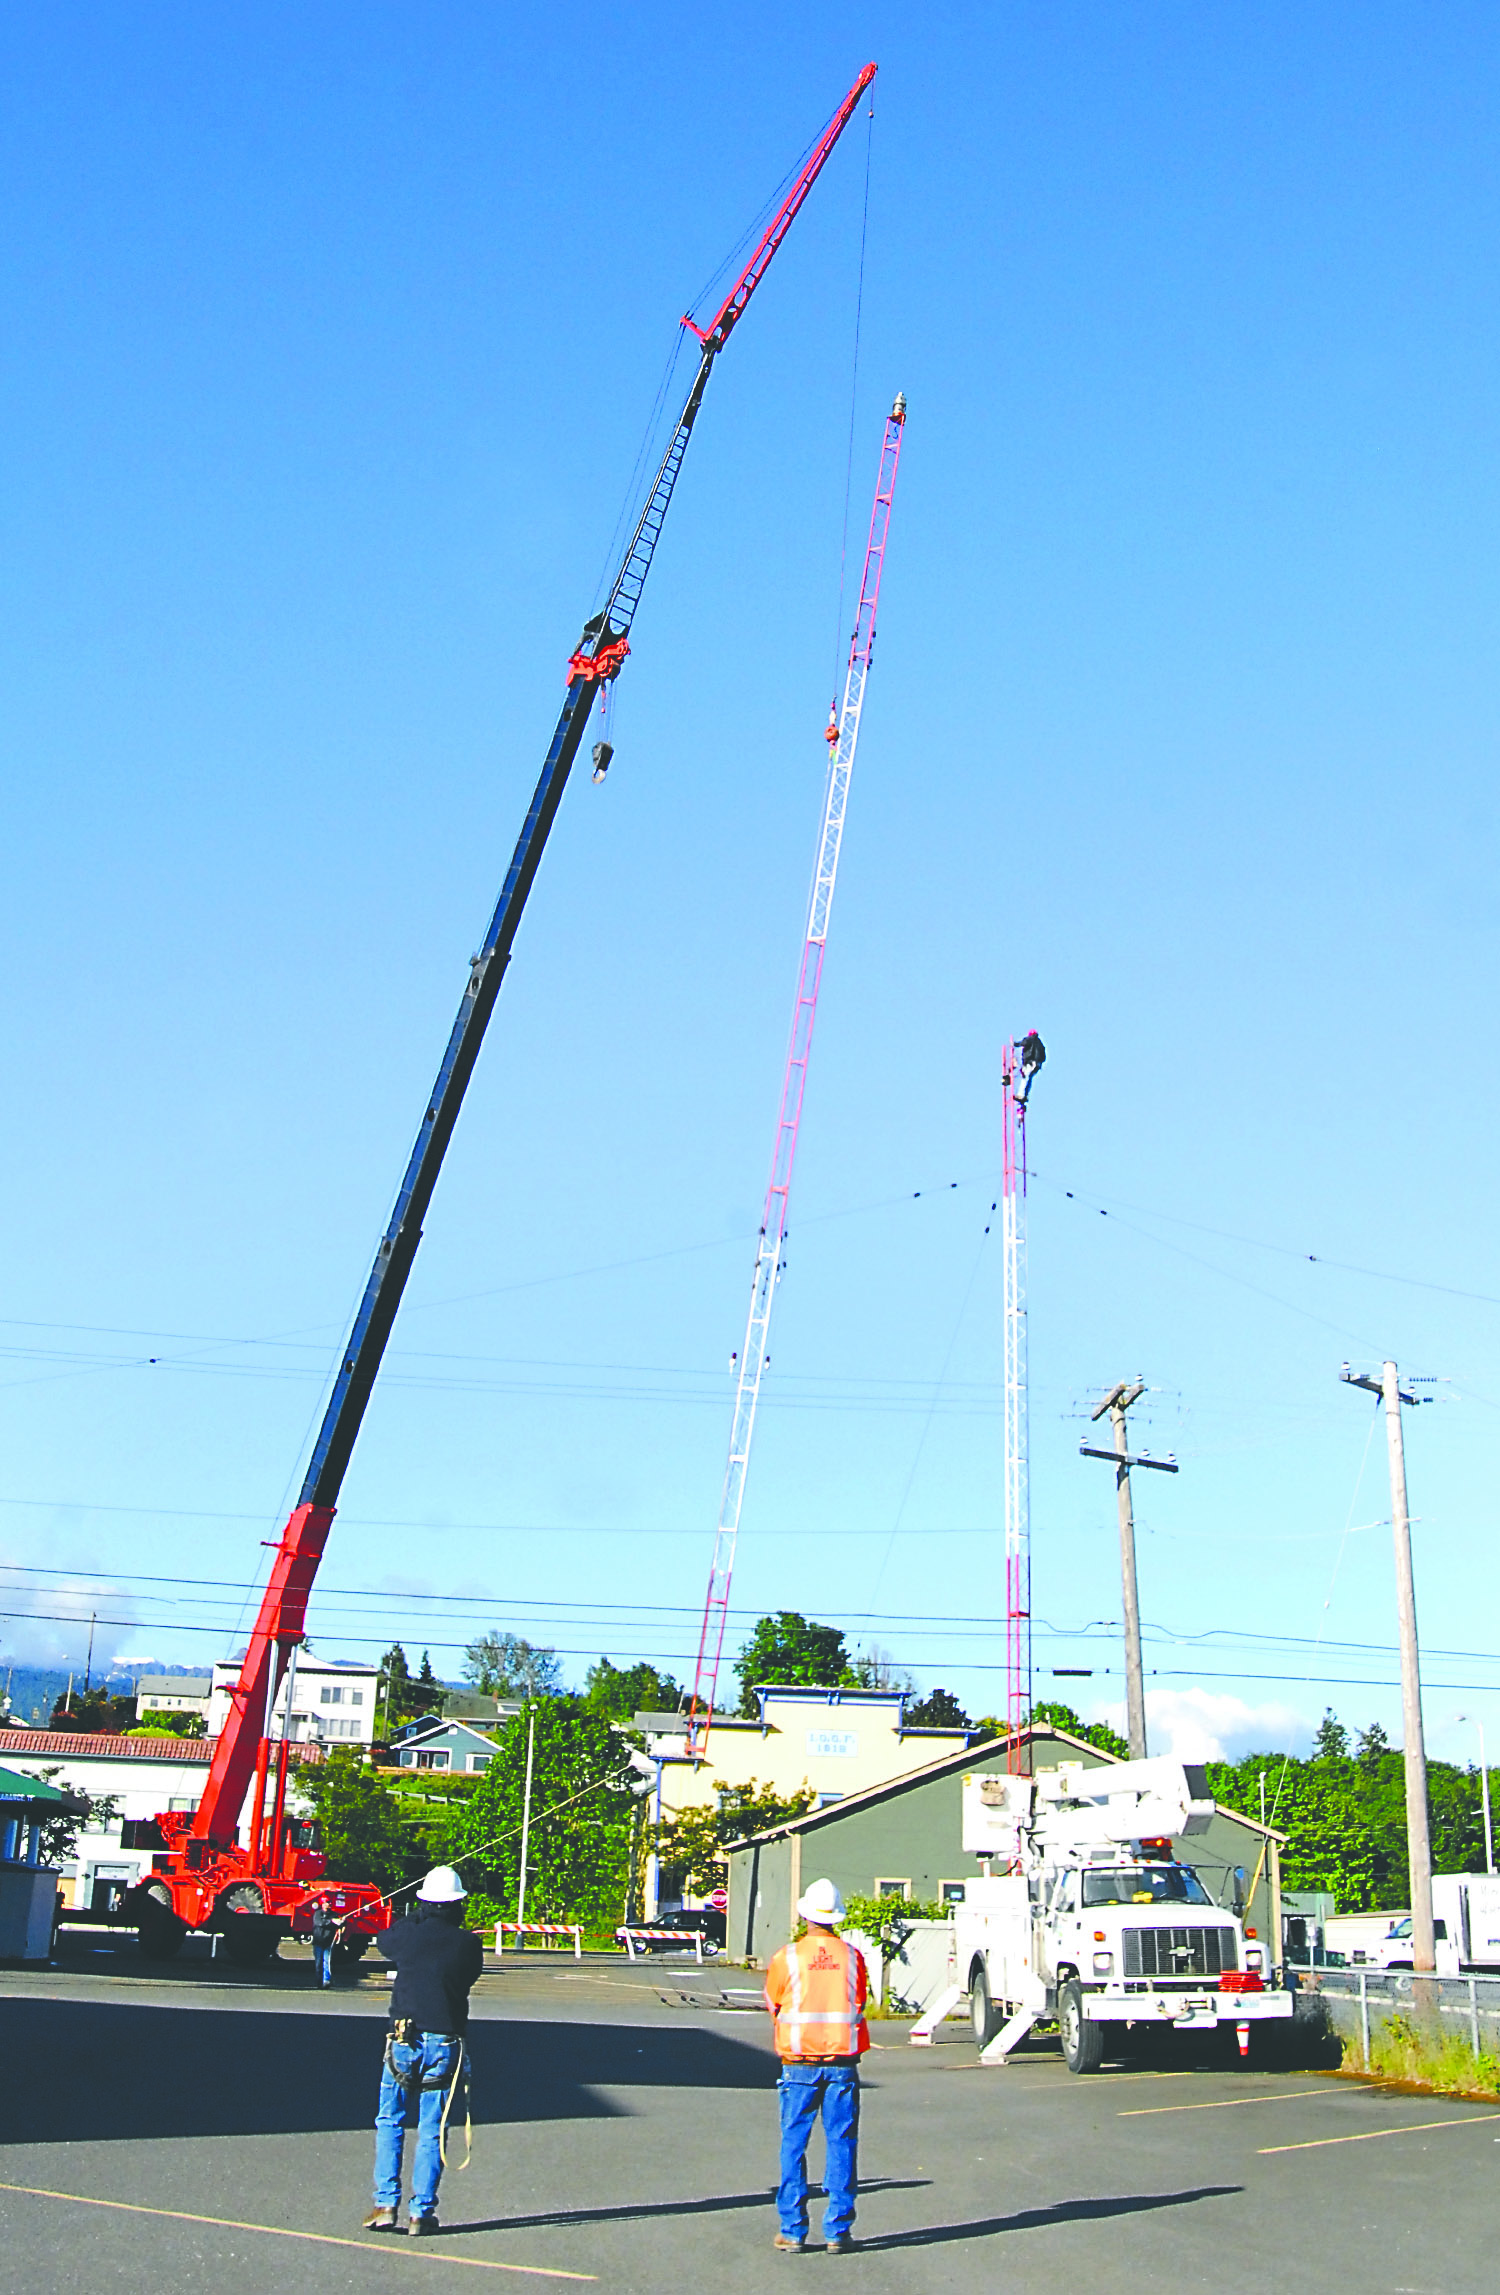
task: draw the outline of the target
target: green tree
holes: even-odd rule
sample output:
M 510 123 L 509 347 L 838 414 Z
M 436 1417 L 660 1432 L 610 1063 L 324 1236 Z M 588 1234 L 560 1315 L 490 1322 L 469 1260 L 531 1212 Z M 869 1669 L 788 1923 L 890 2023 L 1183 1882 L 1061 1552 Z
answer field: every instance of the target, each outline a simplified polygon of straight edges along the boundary
M 703 1895 L 728 1882 L 727 1850 L 730 1844 L 807 1812 L 817 1797 L 807 1784 L 789 1797 L 779 1797 L 771 1787 L 751 1780 L 740 1786 L 724 1788 L 715 1804 L 692 1805 L 680 1811 L 660 1828 L 657 1852 L 665 1874 L 677 1884 Z
M 579 1698 L 541 1697 L 508 1724 L 491 1763 L 462 1809 L 454 1812 L 444 1842 L 450 1861 L 462 1862 L 465 1879 L 492 1917 L 515 1918 L 529 1721 L 536 1719 L 527 1895 L 527 1917 L 575 1920 L 598 1930 L 623 1918 L 630 1886 L 633 1838 L 644 1779 L 630 1762 L 627 1747 L 607 1719 L 587 1710 Z
M 203 1715 L 185 1712 L 149 1711 L 145 1718 L 124 1731 L 124 1735 L 134 1737 L 175 1737 L 183 1739 L 203 1739 L 206 1735 L 206 1721 Z
M 40 1782 L 56 1785 L 59 1790 L 73 1793 L 73 1798 L 83 1806 L 70 1812 L 59 1810 L 41 1817 L 38 1825 L 39 1861 L 44 1867 L 55 1868 L 73 1860 L 80 1831 L 87 1830 L 110 1831 L 120 1818 L 121 1803 L 118 1797 L 77 1792 L 63 1784 L 61 1766 L 54 1765 L 37 1771 L 21 1770 L 17 1774 L 36 1777 Z
M 734 1664 L 741 1691 L 740 1713 L 748 1719 L 757 1713 L 756 1685 L 837 1687 L 857 1686 L 841 1629 L 815 1623 L 793 1611 L 760 1618 Z
M 466 1646 L 464 1657 L 464 1676 L 482 1693 L 500 1698 L 557 1696 L 561 1691 L 561 1664 L 554 1649 L 539 1647 L 512 1633 L 493 1631 Z
M 631 1723 L 637 1711 L 676 1713 L 682 1703 L 683 1689 L 669 1673 L 663 1673 L 644 1661 L 625 1668 L 616 1668 L 605 1655 L 585 1675 L 583 1698 L 586 1709 L 607 1719 Z
M 427 1860 L 403 1823 L 400 1802 L 353 1747 L 334 1749 L 324 1765 L 300 1764 L 296 1774 L 301 1795 L 310 1803 L 318 1822 L 329 1875 L 334 1880 L 371 1882 L 386 1891 L 424 1870 Z
M 412 1685 L 415 1714 L 442 1714 L 445 1702 L 445 1690 L 432 1668 L 429 1653 L 424 1649 L 419 1670 Z
M 904 1718 L 906 1727 L 949 1729 L 966 1729 L 972 1726 L 969 1717 L 956 1697 L 945 1688 L 936 1687 L 919 1702 L 907 1707 Z
M 377 1696 L 378 1727 L 383 1735 L 426 1712 L 441 1708 L 441 1689 L 424 1654 L 426 1680 L 411 1674 L 404 1647 L 398 1642 L 387 1650 L 380 1662 L 380 1677 Z
M 137 1719 L 134 1696 L 109 1694 L 102 1686 L 85 1693 L 76 1691 L 65 1693 L 57 1699 L 48 1726 L 53 1731 L 63 1730 L 99 1734 L 120 1734 Z
M 1120 1759 L 1129 1759 L 1128 1742 L 1107 1722 L 1085 1723 L 1071 1707 L 1058 1701 L 1040 1701 L 1031 1708 L 1030 1721 L 1034 1727 L 1058 1729 Z M 993 1727 L 997 1734 L 1005 1734 L 1005 1724 L 997 1720 L 990 1720 L 980 1726 Z

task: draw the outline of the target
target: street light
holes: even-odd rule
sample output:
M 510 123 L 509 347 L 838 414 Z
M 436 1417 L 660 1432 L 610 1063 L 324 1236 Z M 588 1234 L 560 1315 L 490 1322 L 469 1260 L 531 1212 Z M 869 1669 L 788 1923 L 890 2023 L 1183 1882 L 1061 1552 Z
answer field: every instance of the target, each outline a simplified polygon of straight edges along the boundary
M 1486 1861 L 1486 1870 L 1489 1875 L 1495 1875 L 1495 1868 L 1488 1774 L 1486 1765 L 1483 1723 L 1476 1717 L 1461 1713 L 1455 1716 L 1456 1721 L 1471 1721 L 1478 1731 L 1480 1755 L 1480 1773 Z

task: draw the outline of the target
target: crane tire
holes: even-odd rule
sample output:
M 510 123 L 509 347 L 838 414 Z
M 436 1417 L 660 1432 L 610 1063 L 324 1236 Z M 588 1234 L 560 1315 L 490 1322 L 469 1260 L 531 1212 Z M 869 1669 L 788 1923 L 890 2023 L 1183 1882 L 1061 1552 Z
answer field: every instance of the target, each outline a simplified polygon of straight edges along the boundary
M 169 1893 L 161 1882 L 148 1882 L 132 1893 L 126 1904 L 137 1921 L 138 1947 L 143 1958 L 160 1961 L 176 1958 L 187 1932 L 186 1925 L 174 1910 Z
M 1059 1996 L 1059 2022 L 1063 2055 L 1067 2069 L 1073 2074 L 1089 2074 L 1099 2071 L 1104 2055 L 1104 2025 L 1090 2021 L 1084 2016 L 1082 1987 L 1075 1980 L 1062 1986 Z
M 969 1988 L 971 2023 L 976 2045 L 982 2050 L 994 2038 L 1000 2027 L 1001 2018 L 993 2003 L 986 1969 L 982 1963 L 977 1962 L 971 1971 Z

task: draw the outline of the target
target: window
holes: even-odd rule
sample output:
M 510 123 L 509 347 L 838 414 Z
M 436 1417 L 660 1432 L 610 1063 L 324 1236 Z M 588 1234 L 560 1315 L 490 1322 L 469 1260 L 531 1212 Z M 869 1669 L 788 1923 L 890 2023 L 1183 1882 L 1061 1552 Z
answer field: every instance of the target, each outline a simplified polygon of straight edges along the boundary
M 416 1756 L 416 1768 L 421 1769 L 448 1769 L 451 1756 L 447 1750 L 424 1751 L 419 1751 Z
M 966 1882 L 961 1881 L 940 1881 L 938 1885 L 939 1901 L 945 1905 L 964 1903 L 966 1898 Z
M 468 1767 L 471 1772 L 479 1772 L 487 1769 L 491 1762 L 493 1756 L 488 1754 L 471 1754 L 468 1758 Z
M 817 1794 L 815 1806 L 819 1808 L 829 1806 L 841 1801 L 845 1797 L 843 1793 L 835 1791 L 822 1791 Z
M 1086 1870 L 1082 1875 L 1084 1908 L 1124 1904 L 1182 1903 L 1206 1905 L 1212 1902 L 1195 1874 L 1187 1867 L 1171 1865 L 1146 1865 L 1131 1868 Z
M 351 1690 L 349 1702 L 353 1706 L 362 1706 L 363 1700 L 363 1692 L 359 1690 Z
M 911 1884 L 909 1879 L 877 1878 L 874 1884 L 876 1898 L 895 1898 L 909 1901 L 911 1893 Z
M 342 1686 L 325 1686 L 320 1689 L 320 1703 L 326 1705 L 339 1705 L 345 1700 Z

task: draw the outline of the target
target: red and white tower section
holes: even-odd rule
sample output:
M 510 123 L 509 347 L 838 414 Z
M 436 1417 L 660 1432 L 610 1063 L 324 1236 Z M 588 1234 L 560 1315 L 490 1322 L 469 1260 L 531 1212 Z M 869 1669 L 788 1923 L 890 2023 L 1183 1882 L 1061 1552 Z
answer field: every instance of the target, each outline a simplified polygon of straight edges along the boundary
M 887 420 L 841 707 L 832 712 L 828 727 L 829 767 L 768 1187 L 760 1230 L 744 1343 L 736 1362 L 736 1386 L 729 1451 L 696 1668 L 689 1729 L 691 1752 L 701 1755 L 711 1727 L 737 1540 L 761 1387 L 767 1363 L 772 1309 L 783 1260 L 789 1197 L 843 833 L 873 649 L 879 592 L 906 416 L 905 395 L 898 395 Z
M 1004 1048 L 1002 1077 L 1003 1175 L 1002 1203 L 1004 1387 L 1003 1403 L 1008 1767 L 1016 1769 L 1021 1759 L 1020 1738 L 1032 1704 L 1030 1517 L 1029 1500 L 1026 1202 L 1026 1123 L 1031 1086 L 1047 1055 L 1039 1034 L 1034 1030 Z

